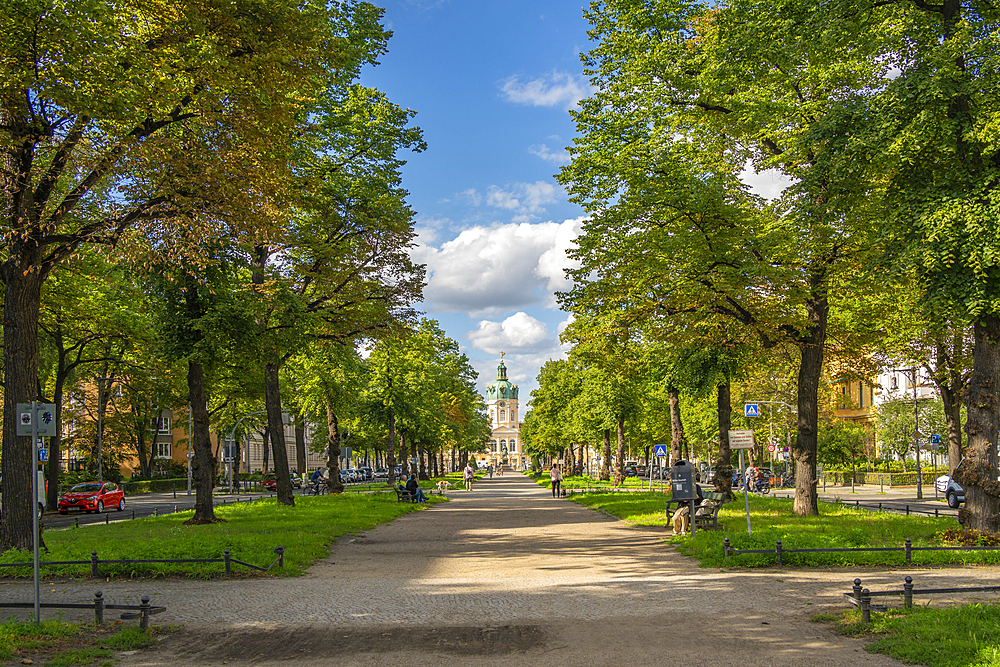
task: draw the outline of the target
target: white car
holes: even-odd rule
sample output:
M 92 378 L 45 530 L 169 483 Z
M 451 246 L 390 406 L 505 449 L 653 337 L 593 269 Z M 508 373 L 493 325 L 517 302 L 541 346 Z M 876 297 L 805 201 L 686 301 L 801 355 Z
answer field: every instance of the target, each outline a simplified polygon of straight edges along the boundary
M 950 508 L 957 509 L 965 500 L 965 496 L 964 489 L 952 479 L 950 475 L 941 475 L 935 481 L 935 487 L 937 491 L 944 494 Z

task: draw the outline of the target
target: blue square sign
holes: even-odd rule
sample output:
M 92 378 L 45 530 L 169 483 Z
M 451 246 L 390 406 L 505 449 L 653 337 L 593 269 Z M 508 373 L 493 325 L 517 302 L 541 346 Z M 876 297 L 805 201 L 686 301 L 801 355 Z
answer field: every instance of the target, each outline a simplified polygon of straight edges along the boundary
M 747 403 L 749 404 L 745 404 L 745 417 L 759 417 L 760 413 L 759 404 L 751 404 Z
M 664 457 L 668 456 L 667 449 L 667 445 L 663 444 L 654 445 L 654 456 L 659 457 Z

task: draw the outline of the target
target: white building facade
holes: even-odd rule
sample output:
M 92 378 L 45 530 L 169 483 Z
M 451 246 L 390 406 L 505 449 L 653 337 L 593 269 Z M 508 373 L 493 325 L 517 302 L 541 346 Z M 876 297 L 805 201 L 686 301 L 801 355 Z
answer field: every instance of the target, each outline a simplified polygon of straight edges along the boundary
M 525 455 L 520 437 L 521 424 L 519 410 L 518 387 L 509 382 L 502 352 L 496 381 L 487 387 L 486 396 L 487 411 L 492 431 L 491 439 L 487 447 L 487 452 L 476 456 L 479 465 L 508 465 L 519 469 L 529 461 Z

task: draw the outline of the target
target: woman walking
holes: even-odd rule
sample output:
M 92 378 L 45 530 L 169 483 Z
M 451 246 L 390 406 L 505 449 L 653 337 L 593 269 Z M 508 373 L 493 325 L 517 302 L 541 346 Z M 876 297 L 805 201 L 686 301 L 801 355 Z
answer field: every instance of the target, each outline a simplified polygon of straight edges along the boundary
M 557 498 L 561 486 L 561 482 L 563 478 L 561 471 L 557 465 L 553 465 L 550 470 L 550 475 L 552 490 L 552 496 Z

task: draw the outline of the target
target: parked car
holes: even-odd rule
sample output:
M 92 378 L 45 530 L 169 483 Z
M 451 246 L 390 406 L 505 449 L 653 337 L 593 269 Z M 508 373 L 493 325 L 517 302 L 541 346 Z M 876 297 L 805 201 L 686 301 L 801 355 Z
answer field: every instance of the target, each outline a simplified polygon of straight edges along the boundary
M 264 477 L 261 482 L 261 486 L 266 490 L 273 491 L 277 491 L 277 486 L 276 477 L 272 474 Z M 290 474 L 290 481 L 293 488 L 301 488 L 301 480 L 296 474 Z
M 373 478 L 373 470 L 369 467 L 362 467 L 358 469 L 360 473 L 365 481 L 371 481 Z
M 375 470 L 373 474 L 375 479 L 384 479 L 388 478 L 388 469 L 384 468 L 380 468 Z
M 117 484 L 110 482 L 89 482 L 76 485 L 60 496 L 58 503 L 58 511 L 62 514 L 66 514 L 70 511 L 80 511 L 101 513 L 107 508 L 114 508 L 118 511 L 123 511 L 125 507 L 124 493 Z
M 700 471 L 702 481 L 707 484 L 713 482 L 715 474 L 715 467 L 706 467 Z
M 941 475 L 935 481 L 935 486 L 938 491 L 944 494 L 949 507 L 956 509 L 965 501 L 965 496 L 964 489 L 948 475 Z

